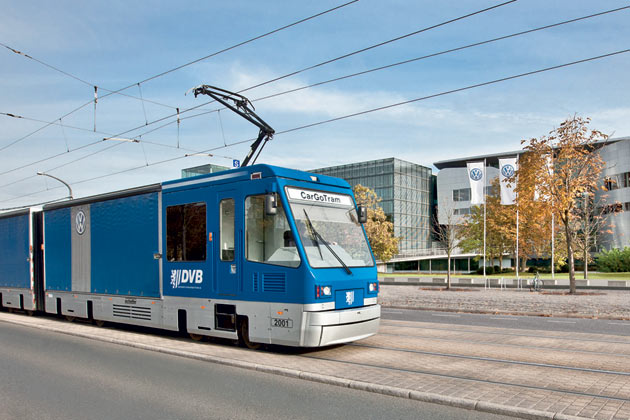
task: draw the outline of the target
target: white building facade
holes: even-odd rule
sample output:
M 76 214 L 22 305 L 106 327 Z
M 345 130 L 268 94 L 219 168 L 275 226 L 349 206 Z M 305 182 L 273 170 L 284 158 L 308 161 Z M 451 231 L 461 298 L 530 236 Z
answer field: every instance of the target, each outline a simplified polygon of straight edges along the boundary
M 630 137 L 622 137 L 601 142 L 600 155 L 605 163 L 599 184 L 602 187 L 607 187 L 608 191 L 602 190 L 598 192 L 598 199 L 605 195 L 605 201 L 608 205 L 609 210 L 606 217 L 612 233 L 602 235 L 597 246 L 597 250 L 630 246 Z M 499 175 L 499 159 L 513 157 L 522 154 L 522 150 L 482 156 L 474 156 L 437 162 L 433 164 L 439 169 L 437 176 L 438 215 L 441 224 L 445 224 L 448 211 L 452 209 L 454 215 L 459 216 L 470 214 L 470 185 L 466 166 L 468 162 L 486 161 L 487 186 Z

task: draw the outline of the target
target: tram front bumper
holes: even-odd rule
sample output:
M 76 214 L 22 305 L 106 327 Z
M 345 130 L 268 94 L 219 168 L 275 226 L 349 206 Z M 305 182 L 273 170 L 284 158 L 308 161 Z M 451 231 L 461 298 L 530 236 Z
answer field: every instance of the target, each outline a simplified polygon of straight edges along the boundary
M 304 312 L 304 332 L 300 346 L 309 347 L 315 347 L 326 346 L 355 341 L 374 335 L 378 330 L 380 322 L 381 309 L 380 305 L 370 305 L 372 306 L 342 310 L 318 312 Z

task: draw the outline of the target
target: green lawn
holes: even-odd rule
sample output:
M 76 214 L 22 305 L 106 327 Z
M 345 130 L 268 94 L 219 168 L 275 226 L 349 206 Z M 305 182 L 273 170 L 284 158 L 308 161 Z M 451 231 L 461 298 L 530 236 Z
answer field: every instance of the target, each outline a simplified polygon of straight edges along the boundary
M 630 280 L 630 272 L 619 273 L 589 272 L 588 278 L 593 279 L 616 280 Z M 406 273 L 379 273 L 379 278 L 390 277 L 425 277 L 429 278 L 438 277 L 445 277 L 447 273 L 435 273 L 431 274 L 423 273 L 410 272 Z M 482 275 L 459 273 L 451 273 L 451 277 L 474 278 L 482 278 Z M 500 277 L 512 278 L 516 277 L 514 273 L 505 273 L 501 274 L 488 275 L 487 278 L 502 278 Z M 568 279 L 568 273 L 555 273 L 555 279 Z M 527 278 L 533 278 L 534 274 L 532 273 L 520 273 L 518 277 Z M 540 275 L 542 279 L 551 279 L 552 277 L 550 273 L 543 273 Z M 576 279 L 583 279 L 583 272 L 579 271 L 576 271 Z

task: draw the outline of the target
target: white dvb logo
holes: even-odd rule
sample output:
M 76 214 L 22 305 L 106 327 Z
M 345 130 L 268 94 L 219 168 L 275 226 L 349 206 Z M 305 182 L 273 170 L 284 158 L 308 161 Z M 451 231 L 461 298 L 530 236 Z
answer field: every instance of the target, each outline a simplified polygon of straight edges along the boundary
M 201 284 L 203 281 L 203 270 L 171 270 L 171 287 L 176 288 L 183 287 L 184 284 L 190 285 L 195 284 Z
M 354 292 L 355 291 L 347 291 L 346 294 L 346 302 L 348 305 L 352 305 L 353 304 L 355 299 Z

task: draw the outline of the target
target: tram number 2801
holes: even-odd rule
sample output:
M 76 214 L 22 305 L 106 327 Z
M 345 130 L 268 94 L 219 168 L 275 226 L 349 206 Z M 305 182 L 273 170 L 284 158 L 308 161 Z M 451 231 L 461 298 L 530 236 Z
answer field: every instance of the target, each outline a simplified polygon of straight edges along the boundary
M 272 327 L 289 328 L 293 328 L 293 321 L 294 320 L 290 319 L 272 318 L 271 321 Z

